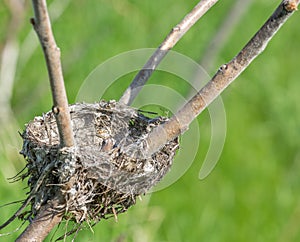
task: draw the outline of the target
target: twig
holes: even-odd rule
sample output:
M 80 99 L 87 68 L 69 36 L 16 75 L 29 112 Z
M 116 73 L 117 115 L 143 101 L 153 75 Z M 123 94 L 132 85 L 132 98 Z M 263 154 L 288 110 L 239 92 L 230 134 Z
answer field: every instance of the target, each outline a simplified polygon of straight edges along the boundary
M 127 105 L 130 105 L 141 89 L 150 77 L 155 69 L 166 55 L 170 49 L 172 49 L 175 45 L 188 30 L 219 0 L 202 0 L 196 5 L 190 13 L 185 16 L 179 24 L 173 27 L 171 31 L 163 42 L 157 49 L 140 71 L 138 73 L 130 85 L 125 91 L 119 101 Z
M 227 64 L 222 65 L 212 79 L 182 108 L 167 122 L 160 126 L 159 126 L 152 131 L 147 138 L 147 149 L 144 154 L 148 156 L 152 154 L 165 144 L 168 141 L 173 139 L 185 131 L 186 131 L 189 125 L 215 98 L 219 96 L 222 91 L 241 74 L 246 67 L 261 53 L 263 52 L 269 42 L 279 29 L 292 14 L 296 10 L 300 0 L 283 0 L 281 3 L 269 19 L 239 53 Z
M 36 17 L 32 19 L 32 23 L 41 43 L 46 61 L 51 87 L 53 102 L 53 112 L 55 115 L 60 137 L 60 143 L 62 147 L 69 147 L 74 145 L 74 139 L 71 125 L 70 112 L 69 114 L 68 103 L 64 83 L 61 64 L 60 59 L 60 51 L 56 44 L 52 31 L 50 21 L 46 4 L 46 0 L 32 0 L 35 16 Z
M 19 68 L 24 68 L 34 53 L 39 44 L 36 40 L 34 30 L 30 30 L 22 43 L 21 47 L 20 48 L 20 64 Z M 49 14 L 51 17 L 51 22 L 52 24 L 57 21 L 68 7 L 70 4 L 71 0 L 55 0 L 50 3 L 49 2 L 48 8 Z

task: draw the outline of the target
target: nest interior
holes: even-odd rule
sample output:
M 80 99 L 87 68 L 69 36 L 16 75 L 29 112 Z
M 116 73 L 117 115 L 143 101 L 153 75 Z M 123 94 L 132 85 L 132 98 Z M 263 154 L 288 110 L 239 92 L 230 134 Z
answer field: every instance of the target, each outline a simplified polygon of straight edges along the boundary
M 72 219 L 77 222 L 88 221 L 98 221 L 103 218 L 107 218 L 123 212 L 135 203 L 137 196 L 145 193 L 160 181 L 170 168 L 178 146 L 178 138 L 168 143 L 158 151 L 150 156 L 143 153 L 147 145 L 145 138 L 154 127 L 166 121 L 166 118 L 160 117 L 152 119 L 145 116 L 135 109 L 121 104 L 115 101 L 102 101 L 94 104 L 87 104 L 83 103 L 71 105 L 70 110 L 75 142 L 75 146 L 71 148 L 60 148 L 58 131 L 54 115 L 51 111 L 40 117 L 35 117 L 33 121 L 28 123 L 22 135 L 23 141 L 23 148 L 21 152 L 27 160 L 27 169 L 22 178 L 28 177 L 28 183 L 30 190 L 29 195 L 33 197 L 30 212 L 23 218 L 30 219 L 36 215 L 43 204 L 52 199 L 58 194 L 62 194 L 64 202 L 63 206 L 65 219 Z

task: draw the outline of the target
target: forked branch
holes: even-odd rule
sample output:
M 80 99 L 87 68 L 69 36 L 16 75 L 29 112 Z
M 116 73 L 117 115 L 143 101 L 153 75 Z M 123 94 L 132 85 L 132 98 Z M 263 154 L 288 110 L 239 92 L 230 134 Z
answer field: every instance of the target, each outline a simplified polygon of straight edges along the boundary
M 34 28 L 39 38 L 44 54 L 46 60 L 47 66 L 50 82 L 53 101 L 53 111 L 55 115 L 60 137 L 60 143 L 62 147 L 70 147 L 74 145 L 74 139 L 71 124 L 71 120 L 69 111 L 68 106 L 68 102 L 66 93 L 65 89 L 61 63 L 60 58 L 60 50 L 57 46 L 52 32 L 51 25 L 45 0 L 32 0 L 35 16 L 31 21 Z
M 264 50 L 268 43 L 278 30 L 292 14 L 296 10 L 300 0 L 284 0 L 269 19 L 241 51 L 240 53 L 227 64 L 221 66 L 209 83 L 204 87 L 181 109 L 167 122 L 160 126 L 154 128 L 146 139 L 147 147 L 146 154 L 151 155 L 169 141 L 173 139 L 186 130 L 193 119 L 203 111 L 231 82 L 235 80 L 244 69 Z M 74 144 L 69 113 L 68 106 L 63 80 L 60 58 L 60 52 L 56 45 L 52 32 L 45 0 L 32 0 L 35 12 L 35 18 L 32 22 L 41 42 L 47 63 L 52 90 L 54 106 L 53 110 L 56 115 L 57 123 L 59 130 L 61 146 L 71 146 Z M 39 241 L 43 240 L 54 226 L 60 222 L 61 218 L 60 210 L 58 210 L 62 198 L 57 194 L 57 198 L 50 201 L 45 205 L 35 217 L 33 221 L 18 239 L 17 241 Z M 158 59 L 162 59 L 164 55 L 159 55 Z M 214 1 L 201 1 L 209 3 Z M 154 63 L 159 63 L 153 59 Z M 125 100 L 131 101 L 130 98 Z M 155 68 L 149 73 L 151 74 Z M 168 49 L 163 50 L 168 52 Z
M 119 101 L 123 104 L 130 105 L 138 94 L 141 89 L 151 76 L 153 72 L 157 67 L 162 60 L 166 55 L 170 49 L 172 49 L 175 45 L 188 30 L 219 0 L 202 0 L 194 7 L 192 11 L 185 16 L 180 23 L 175 26 L 168 35 L 163 42 L 157 49 L 140 71 L 138 73 L 130 85 L 125 91 Z
M 222 91 L 240 75 L 243 71 L 259 54 L 263 52 L 269 42 L 276 33 L 285 22 L 293 13 L 297 8 L 300 0 L 283 0 L 273 14 L 241 51 L 228 63 L 221 66 L 211 80 L 185 105 L 167 122 L 162 125 L 155 128 L 149 135 L 147 139 L 147 144 L 148 150 L 146 151 L 146 155 L 151 155 L 160 148 L 167 142 L 173 139 L 185 131 L 193 120 L 215 99 L 220 95 Z

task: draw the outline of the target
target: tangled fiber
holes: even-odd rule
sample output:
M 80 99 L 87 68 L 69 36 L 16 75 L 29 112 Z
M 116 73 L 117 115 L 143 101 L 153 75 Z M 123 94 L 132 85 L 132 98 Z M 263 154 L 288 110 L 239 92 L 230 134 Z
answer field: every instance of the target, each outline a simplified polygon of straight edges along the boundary
M 72 220 L 78 223 L 96 221 L 114 216 L 125 211 L 135 203 L 137 196 L 144 194 L 161 180 L 171 167 L 174 156 L 178 147 L 178 138 L 166 144 L 156 153 L 150 155 L 143 153 L 147 149 L 146 136 L 156 126 L 166 121 L 166 118 L 160 117 L 150 119 L 137 110 L 114 101 L 103 101 L 93 104 L 87 104 L 83 103 L 71 105 L 70 110 L 75 142 L 75 146 L 70 148 L 60 148 L 58 131 L 54 115 L 51 111 L 40 117 L 35 117 L 33 121 L 28 123 L 22 137 L 24 141 L 21 153 L 27 159 L 26 172 L 21 175 L 22 179 L 28 178 L 30 202 L 30 211 L 23 212 L 21 218 L 26 219 L 33 219 L 38 213 L 42 206 L 60 194 L 63 198 L 60 207 L 64 214 L 63 219 Z

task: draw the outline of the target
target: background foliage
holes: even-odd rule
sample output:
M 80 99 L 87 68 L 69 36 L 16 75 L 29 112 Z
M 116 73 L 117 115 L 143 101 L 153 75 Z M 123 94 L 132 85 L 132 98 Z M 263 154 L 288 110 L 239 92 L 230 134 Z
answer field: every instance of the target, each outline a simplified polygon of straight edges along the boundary
M 198 180 L 198 173 L 207 150 L 210 137 L 209 115 L 205 111 L 199 118 L 201 137 L 198 154 L 190 169 L 175 183 L 166 189 L 147 195 L 126 213 L 119 216 L 119 222 L 112 220 L 102 221 L 93 229 L 93 233 L 88 229 L 79 233 L 76 241 L 200 241 L 300 241 L 300 193 L 299 170 L 300 166 L 299 139 L 300 124 L 299 93 L 300 88 L 299 75 L 300 34 L 298 24 L 300 15 L 296 12 L 274 38 L 266 50 L 225 92 L 222 96 L 226 108 L 227 120 L 227 135 L 224 150 L 217 166 L 209 177 L 202 181 Z M 53 23 L 54 34 L 61 49 L 66 86 L 70 103 L 75 102 L 76 96 L 82 82 L 97 65 L 109 58 L 122 52 L 140 48 L 157 47 L 169 31 L 198 2 L 194 0 L 184 1 L 90 0 L 57 1 L 48 1 L 50 3 L 68 2 L 66 9 Z M 29 18 L 33 15 L 30 2 L 26 1 L 26 15 L 18 37 L 20 53 L 11 103 L 13 113 L 9 123 L 1 124 L 0 141 L 0 190 L 1 204 L 24 199 L 26 183 L 9 183 L 8 178 L 13 176 L 24 167 L 24 162 L 18 154 L 22 144 L 17 132 L 22 131 L 24 124 L 36 116 L 51 109 L 51 97 L 43 55 L 39 45 L 30 55 L 30 48 L 34 47 L 36 40 L 29 23 Z M 263 1 L 254 0 L 234 30 L 228 42 L 218 55 L 213 69 L 208 71 L 211 75 L 222 64 L 230 60 L 250 38 L 269 16 L 280 1 L 267 0 Z M 206 16 L 190 30 L 176 46 L 175 50 L 198 61 L 235 1 L 229 0 L 217 3 Z M 0 52 L 10 30 L 8 26 L 10 14 L 6 5 L 0 2 Z M 17 204 L 0 208 L 0 223 L 4 222 L 16 209 Z M 115 87 L 115 99 L 118 99 L 132 76 L 130 76 Z M 156 73 L 150 81 L 154 83 L 164 82 L 169 76 Z M 14 234 L 9 237 L 4 237 L 4 241 L 11 241 L 18 235 Z M 19 223 L 17 222 L 5 231 L 11 230 Z M 57 14 L 58 8 L 54 8 L 53 16 Z

